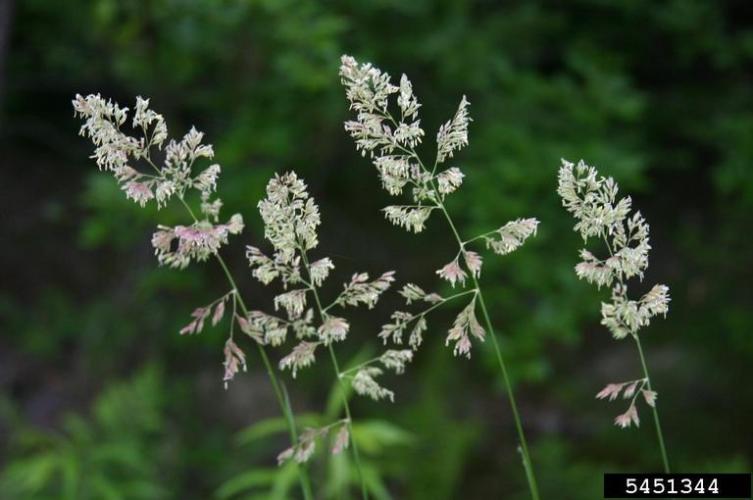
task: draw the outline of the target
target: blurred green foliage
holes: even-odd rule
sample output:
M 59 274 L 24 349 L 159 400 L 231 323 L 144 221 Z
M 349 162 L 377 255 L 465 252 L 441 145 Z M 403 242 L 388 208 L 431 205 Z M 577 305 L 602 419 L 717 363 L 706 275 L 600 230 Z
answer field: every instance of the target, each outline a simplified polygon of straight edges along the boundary
M 66 415 L 59 430 L 38 430 L 20 421 L 11 426 L 13 438 L 12 448 L 16 453 L 13 460 L 5 469 L 0 487 L 3 498 L 78 499 L 148 499 L 166 498 L 167 489 L 159 480 L 165 442 L 161 437 L 161 430 L 165 425 L 161 400 L 164 382 L 152 366 L 146 368 L 128 383 L 114 383 L 105 389 L 93 405 L 91 418 L 86 419 L 78 415 Z
M 251 226 L 242 243 L 261 240 L 255 207 L 270 173 L 293 168 L 308 181 L 323 211 L 322 254 L 333 255 L 338 268 L 396 269 L 400 280 L 429 284 L 434 270 L 447 260 L 452 245 L 438 222 L 416 238 L 388 226 L 377 210 L 389 202 L 368 162 L 358 156 L 341 126 L 348 109 L 336 75 L 341 52 L 372 61 L 393 74 L 409 73 L 422 105 L 423 125 L 431 131 L 451 115 L 464 92 L 472 103 L 471 146 L 458 158 L 469 177 L 452 204 L 470 235 L 524 215 L 543 221 L 537 238 L 510 258 L 488 258 L 483 276 L 513 369 L 545 498 L 596 498 L 603 470 L 658 469 L 651 426 L 620 432 L 610 422 L 619 409 L 592 399 L 606 382 L 630 378 L 637 368 L 631 346 L 613 342 L 598 324 L 599 293 L 575 279 L 572 268 L 581 244 L 554 192 L 559 158 L 584 159 L 618 180 L 652 224 L 652 265 L 646 283 L 667 282 L 674 297 L 669 317 L 652 325 L 644 340 L 658 389 L 671 459 L 678 470 L 749 469 L 753 460 L 753 434 L 729 431 L 748 428 L 753 402 L 740 394 L 752 382 L 753 246 L 753 12 L 746 1 L 476 1 L 152 0 L 16 1 L 6 62 L 0 136 L 3 240 L 0 280 L 0 383 L 8 409 L 0 424 L 3 487 L 32 498 L 254 498 L 287 497 L 293 469 L 273 467 L 281 436 L 253 434 L 275 417 L 262 375 L 249 373 L 224 393 L 220 387 L 222 330 L 182 339 L 176 333 L 193 308 L 224 292 L 222 277 L 210 264 L 185 273 L 158 269 L 147 240 L 156 222 L 180 222 L 180 211 L 145 212 L 124 199 L 110 178 L 97 172 L 69 107 L 73 93 L 101 92 L 131 106 L 136 95 L 149 96 L 177 134 L 194 124 L 206 132 L 224 169 L 219 189 L 229 212 L 240 211 Z M 470 363 L 453 358 L 438 339 L 430 338 L 398 389 L 395 406 L 354 400 L 363 447 L 369 448 L 372 491 L 400 498 L 526 498 L 510 419 L 489 353 L 479 352 Z M 316 370 L 288 384 L 296 409 L 303 414 L 325 414 L 330 378 Z M 315 481 L 331 499 L 343 497 L 348 486 L 346 460 L 317 461 Z M 270 299 L 249 279 L 238 241 L 227 254 L 249 297 L 262 303 Z M 357 318 L 352 333 L 370 343 L 387 315 L 386 309 Z M 442 338 L 445 322 L 434 319 L 432 336 Z

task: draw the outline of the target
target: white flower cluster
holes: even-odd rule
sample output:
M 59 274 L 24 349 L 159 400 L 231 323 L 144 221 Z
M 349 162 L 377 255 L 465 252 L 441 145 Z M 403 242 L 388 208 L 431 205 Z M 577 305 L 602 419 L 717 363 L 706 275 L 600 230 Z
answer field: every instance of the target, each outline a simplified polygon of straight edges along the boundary
M 638 301 L 628 299 L 627 280 L 634 277 L 642 279 L 648 266 L 649 240 L 649 227 L 639 211 L 631 215 L 632 199 L 628 196 L 617 200 L 618 187 L 614 179 L 601 177 L 595 169 L 581 161 L 576 165 L 563 159 L 559 174 L 558 192 L 562 198 L 563 204 L 576 218 L 575 230 L 580 232 L 585 241 L 592 237 L 603 240 L 606 244 L 609 255 L 602 260 L 586 249 L 581 250 L 582 261 L 575 268 L 578 277 L 596 286 L 612 286 L 612 302 L 602 304 L 602 324 L 608 328 L 616 339 L 621 339 L 630 334 L 635 335 L 641 327 L 648 325 L 652 316 L 667 314 L 669 301 L 668 288 L 664 285 L 656 285 Z
M 215 154 L 211 145 L 202 144 L 204 134 L 193 128 L 179 141 L 168 139 L 167 127 L 163 116 L 149 108 L 149 100 L 138 97 L 131 126 L 139 131 L 140 137 L 131 136 L 120 129 L 128 119 L 128 109 L 97 95 L 78 96 L 72 101 L 75 114 L 85 119 L 79 133 L 91 139 L 95 147 L 93 157 L 101 170 L 110 170 L 127 197 L 143 207 L 153 199 L 160 209 L 174 196 L 183 199 L 189 189 L 195 189 L 200 194 L 202 219 L 194 222 L 191 226 L 160 227 L 151 240 L 160 264 L 183 269 L 193 260 L 203 261 L 218 251 L 221 246 L 227 243 L 229 234 L 237 234 L 243 230 L 243 218 L 235 213 L 227 224 L 217 224 L 222 203 L 220 199 L 212 199 L 220 172 L 220 166 L 214 163 L 194 175 L 194 163 L 201 158 L 212 159 Z M 152 149 L 162 150 L 164 145 L 163 162 L 156 162 L 152 155 Z M 142 163 L 146 171 L 136 168 Z
M 404 206 L 394 205 L 383 208 L 383 211 L 387 219 L 393 224 L 415 233 L 421 232 L 424 228 L 426 222 L 430 216 L 432 211 L 436 207 L 424 206 Z
M 381 386 L 375 379 L 383 373 L 383 370 L 374 366 L 369 366 L 358 370 L 352 381 L 352 387 L 357 394 L 367 396 L 376 401 L 387 399 L 394 402 L 394 392 Z
M 471 119 L 468 113 L 468 107 L 470 103 L 464 95 L 453 118 L 441 126 L 437 134 L 437 143 L 438 147 L 437 156 L 437 162 L 442 163 L 448 158 L 453 157 L 454 152 L 468 145 L 468 125 Z M 462 173 L 459 179 L 462 180 Z
M 382 355 L 343 373 L 344 377 L 352 378 L 352 387 L 357 394 L 366 396 L 376 401 L 387 399 L 394 402 L 394 392 L 382 386 L 376 379 L 383 374 L 384 370 L 374 365 L 381 364 L 386 370 L 391 370 L 398 374 L 404 373 L 407 364 L 413 360 L 413 350 L 396 350 L 388 349 Z M 354 376 L 348 374 L 353 371 L 356 372 Z
M 637 300 L 629 299 L 627 281 L 637 276 L 641 281 L 648 266 L 649 242 L 649 227 L 642 215 L 637 211 L 631 215 L 632 201 L 629 196 L 618 199 L 618 185 L 613 179 L 600 176 L 596 169 L 580 161 L 577 165 L 563 159 L 559 172 L 558 191 L 564 207 L 573 214 L 577 221 L 574 229 L 580 233 L 585 242 L 590 238 L 597 238 L 605 243 L 608 256 L 601 259 L 585 248 L 580 251 L 581 262 L 574 267 L 578 277 L 598 287 L 607 286 L 612 288 L 611 301 L 601 305 L 602 324 L 610 331 L 615 339 L 623 339 L 632 335 L 637 341 L 639 329 L 648 325 L 653 317 L 667 314 L 670 300 L 668 286 L 660 284 L 654 285 L 650 291 Z M 616 418 L 615 424 L 623 428 L 640 423 L 635 402 L 637 394 L 643 394 L 646 403 L 653 407 L 658 394 L 651 390 L 648 377 L 640 380 L 618 384 L 610 384 L 598 394 L 596 398 L 614 400 L 624 389 L 623 396 L 631 401 L 628 410 Z
M 366 305 L 369 309 L 373 308 L 381 296 L 391 285 L 394 281 L 394 271 L 389 271 L 384 273 L 379 277 L 370 281 L 368 273 L 357 273 L 353 275 L 350 282 L 344 284 L 343 290 L 340 295 L 336 300 L 336 304 L 343 305 L 356 306 L 362 304 Z
M 293 378 L 295 378 L 299 369 L 312 365 L 315 361 L 315 351 L 318 344 L 314 342 L 302 341 L 297 344 L 289 354 L 281 359 L 279 365 L 281 369 L 290 369 L 292 373 Z
M 269 182 L 266 189 L 266 198 L 259 202 L 258 207 L 264 223 L 265 237 L 273 246 L 275 250 L 275 257 L 280 261 L 288 265 L 294 260 L 297 252 L 311 250 L 318 245 L 317 229 L 320 224 L 319 210 L 313 198 L 309 197 L 306 184 L 298 178 L 294 171 L 283 175 L 275 175 Z
M 464 175 L 458 167 L 450 167 L 438 173 L 437 166 L 453 156 L 454 152 L 468 144 L 468 125 L 471 120 L 467 110 L 469 103 L 464 95 L 454 117 L 442 126 L 437 134 L 437 154 L 433 171 L 426 169 L 415 153 L 415 147 L 420 144 L 424 133 L 418 118 L 419 104 L 413 92 L 412 85 L 406 75 L 402 75 L 399 86 L 391 84 L 388 74 L 369 64 L 360 64 L 351 56 L 342 56 L 340 74 L 351 109 L 356 112 L 356 120 L 345 122 L 345 128 L 355 140 L 357 149 L 372 159 L 385 189 L 393 195 L 400 195 L 406 186 L 411 186 L 414 205 L 389 206 L 384 209 L 385 215 L 389 221 L 410 231 L 421 232 L 432 211 L 446 195 L 455 191 L 462 183 Z M 398 120 L 390 111 L 390 97 L 397 93 L 396 102 L 401 115 Z
M 247 317 L 239 316 L 240 329 L 259 342 L 274 345 L 282 345 L 291 329 L 299 343 L 279 363 L 280 368 L 290 370 L 294 378 L 300 370 L 315 363 L 317 347 L 345 341 L 351 325 L 345 318 L 334 315 L 330 312 L 331 307 L 364 305 L 373 309 L 381 296 L 394 282 L 394 272 L 388 271 L 372 281 L 367 273 L 356 273 L 330 305 L 324 308 L 319 302 L 318 291 L 335 266 L 332 260 L 325 257 L 310 263 L 307 253 L 318 245 L 319 208 L 310 196 L 304 182 L 293 172 L 276 176 L 267 184 L 266 198 L 258 204 L 265 226 L 265 236 L 275 250 L 270 258 L 256 247 L 247 247 L 247 257 L 252 268 L 252 275 L 266 285 L 279 278 L 286 290 L 274 297 L 275 309 L 285 313 L 286 319 L 258 311 L 251 311 Z M 401 351 L 387 351 L 381 359 L 385 366 L 401 373 L 413 354 L 394 354 Z M 371 373 L 370 368 L 365 368 L 366 372 L 351 377 L 354 388 L 359 394 L 376 395 L 375 391 L 361 391 L 365 386 L 374 387 L 375 380 L 364 386 L 365 377 Z M 311 295 L 321 320 L 316 326 L 314 309 L 308 306 Z
M 627 299 L 627 286 L 619 282 L 612 288 L 612 303 L 602 303 L 602 324 L 608 328 L 616 339 L 622 339 L 629 335 L 635 335 L 643 327 L 649 325 L 652 317 L 659 315 L 665 315 L 668 311 L 668 304 L 670 300 L 667 286 L 658 284 L 653 286 L 651 290 L 636 301 Z
M 292 329 L 297 338 L 304 338 L 314 335 L 314 329 L 311 325 L 313 318 L 313 310 L 308 310 L 305 315 L 294 321 L 288 321 L 278 317 L 259 311 L 250 311 L 247 316 L 236 315 L 236 319 L 242 332 L 248 335 L 260 344 L 276 346 L 282 345 L 287 340 L 288 329 Z
M 344 128 L 356 139 L 357 147 L 364 155 L 368 153 L 371 157 L 388 155 L 395 151 L 407 147 L 419 145 L 424 134 L 416 115 L 420 105 L 413 94 L 411 82 L 403 75 L 400 86 L 391 85 L 390 76 L 369 64 L 359 65 L 355 59 L 349 56 L 343 56 L 341 60 L 340 76 L 352 109 L 357 112 L 357 121 L 347 121 Z M 392 119 L 388 110 L 390 95 L 400 93 L 397 100 L 401 113 L 401 119 L 399 123 Z M 401 155 L 397 155 L 397 162 L 406 158 Z
M 222 200 L 213 198 L 221 168 L 215 163 L 195 173 L 194 167 L 197 160 L 214 158 L 212 145 L 203 144 L 203 134 L 192 127 L 179 141 L 168 139 L 168 129 L 163 116 L 149 108 L 149 100 L 137 97 L 131 125 L 139 137 L 133 136 L 121 130 L 128 118 L 128 109 L 92 93 L 85 97 L 78 94 L 72 102 L 75 115 L 85 119 L 79 134 L 90 138 L 95 147 L 93 157 L 101 170 L 110 171 L 127 197 L 143 207 L 154 200 L 159 210 L 174 196 L 178 196 L 194 220 L 190 225 L 165 226 L 159 225 L 152 237 L 152 242 L 159 264 L 183 270 L 192 261 L 204 261 L 217 254 L 221 246 L 227 244 L 230 235 L 239 234 L 244 226 L 242 215 L 236 213 L 225 223 L 218 223 Z M 194 309 L 191 322 L 180 330 L 180 334 L 200 333 L 210 313 L 212 326 L 218 324 L 224 316 L 227 301 L 231 298 L 234 311 L 239 300 L 235 289 L 208 306 Z M 246 363 L 244 352 L 233 342 L 232 328 L 224 349 L 225 386 Z M 189 190 L 199 191 L 201 220 L 196 217 L 184 198 Z M 160 161 L 151 156 L 154 149 L 162 152 Z
M 141 158 L 145 153 L 145 147 L 144 140 L 134 138 L 120 131 L 120 127 L 125 123 L 128 117 L 128 108 L 121 107 L 112 101 L 103 99 L 99 94 L 85 97 L 77 94 L 72 102 L 75 115 L 86 119 L 78 134 L 91 138 L 96 147 L 93 156 L 100 170 L 110 170 L 117 176 L 123 175 L 130 176 L 130 172 L 124 172 L 130 157 Z M 159 136 L 159 141 L 154 144 L 160 147 L 166 136 L 166 128 L 162 116 L 153 116 L 151 121 L 155 121 L 163 132 Z M 144 122 L 140 117 L 138 121 L 140 127 Z M 141 108 L 139 99 L 136 107 Z
M 483 341 L 485 334 L 475 315 L 476 297 L 480 293 L 476 280 L 481 274 L 483 259 L 480 254 L 466 247 L 472 242 L 483 239 L 487 248 L 503 256 L 517 249 L 531 236 L 536 234 L 538 221 L 532 218 L 513 220 L 500 228 L 467 241 L 461 241 L 444 205 L 446 196 L 457 191 L 464 181 L 465 174 L 456 166 L 450 166 L 438 172 L 439 167 L 468 144 L 469 108 L 470 102 L 463 96 L 453 117 L 441 126 L 436 135 L 437 151 L 431 170 L 421 159 L 415 149 L 424 135 L 418 116 L 419 104 L 413 92 L 413 87 L 406 75 L 402 75 L 399 86 L 392 84 L 389 75 L 368 63 L 360 64 L 351 56 L 342 56 L 340 74 L 351 109 L 355 111 L 356 119 L 345 123 L 345 129 L 355 140 L 357 150 L 371 158 L 385 189 L 393 196 L 400 195 L 407 187 L 411 188 L 412 204 L 387 206 L 383 210 L 386 218 L 393 224 L 415 233 L 421 232 L 435 209 L 443 212 L 448 220 L 458 241 L 459 250 L 455 258 L 435 273 L 455 287 L 456 283 L 464 288 L 470 275 L 475 286 L 467 293 L 475 293 L 473 300 L 462 310 L 448 334 L 446 344 L 453 343 L 455 355 L 470 355 L 471 336 Z M 435 304 L 418 314 L 396 311 L 392 316 L 392 322 L 382 327 L 380 335 L 384 340 L 391 339 L 398 343 L 413 324 L 408 342 L 415 349 L 422 343 L 422 334 L 426 328 L 426 314 L 439 304 Z M 444 299 L 434 294 L 417 293 L 420 288 L 409 285 L 403 291 L 407 302 L 436 297 L 441 304 L 450 298 Z M 390 111 L 390 96 L 397 94 L 398 117 Z
M 239 234 L 244 226 L 241 214 L 234 214 L 226 224 L 213 224 L 206 220 L 197 222 L 189 226 L 180 226 L 171 227 L 160 225 L 152 238 L 152 244 L 160 264 L 179 269 L 184 269 L 192 260 L 199 261 L 205 261 L 217 252 L 222 245 L 227 244 L 229 235 Z
M 407 363 L 411 362 L 413 358 L 413 351 L 409 350 L 387 350 L 381 355 L 379 360 L 386 368 L 394 370 L 398 374 L 404 373 Z
M 539 221 L 533 218 L 519 219 L 509 222 L 497 230 L 484 236 L 484 238 L 487 248 L 500 255 L 506 255 L 520 248 L 529 237 L 536 235 Z
M 285 318 L 258 311 L 251 311 L 245 315 L 236 315 L 241 330 L 259 343 L 277 345 L 284 343 L 291 329 L 295 335 L 297 344 L 279 362 L 280 370 L 290 370 L 293 377 L 301 370 L 315 364 L 318 347 L 328 348 L 343 392 L 348 379 L 355 393 L 376 399 L 394 399 L 394 392 L 380 385 L 375 379 L 384 372 L 373 364 L 378 363 L 400 375 L 413 357 L 412 351 L 388 350 L 378 357 L 344 372 L 340 371 L 333 344 L 345 340 L 351 328 L 348 320 L 332 313 L 331 308 L 364 305 L 371 309 L 394 281 L 394 272 L 388 271 L 372 281 L 367 273 L 356 273 L 332 302 L 325 307 L 320 300 L 320 289 L 335 266 L 331 259 L 326 257 L 310 262 L 308 253 L 318 246 L 319 207 L 309 195 L 306 184 L 293 172 L 277 175 L 267 184 L 266 197 L 258 204 L 265 228 L 265 236 L 274 249 L 270 257 L 255 247 L 249 246 L 246 253 L 254 277 L 267 286 L 279 278 L 285 290 L 274 298 L 275 310 L 284 312 Z M 330 450 L 337 454 L 349 445 L 351 423 L 349 418 L 317 429 L 307 429 L 293 446 L 283 451 L 278 457 L 279 464 L 291 459 L 300 462 L 307 462 L 314 453 L 317 440 L 328 435 L 333 427 L 339 427 Z M 343 393 L 344 403 L 347 409 L 347 395 Z

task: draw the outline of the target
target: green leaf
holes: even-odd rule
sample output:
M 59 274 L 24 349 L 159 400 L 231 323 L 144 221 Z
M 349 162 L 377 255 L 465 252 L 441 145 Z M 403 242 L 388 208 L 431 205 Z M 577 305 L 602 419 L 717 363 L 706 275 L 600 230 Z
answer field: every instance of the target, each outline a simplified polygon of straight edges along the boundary
M 289 432 L 287 421 L 284 417 L 276 417 L 262 420 L 248 427 L 237 434 L 235 439 L 237 444 L 242 446 L 250 444 L 277 434 L 288 434 Z M 305 426 L 316 426 L 319 420 L 319 416 L 312 413 L 296 415 L 296 425 L 299 429 Z
M 272 469 L 255 469 L 247 471 L 233 477 L 222 484 L 215 494 L 218 498 L 225 499 L 230 498 L 234 496 L 262 486 L 268 486 L 273 484 L 276 476 L 280 471 L 276 468 Z
M 286 500 L 290 498 L 290 492 L 294 486 L 297 486 L 298 482 L 298 464 L 292 461 L 289 461 L 278 469 L 273 486 L 268 498 L 271 500 Z
M 357 443 L 360 449 L 369 454 L 378 454 L 386 447 L 398 445 L 406 445 L 411 444 L 414 440 L 413 435 L 399 427 L 385 420 L 369 420 L 365 421 L 354 421 L 353 428 L 354 439 Z

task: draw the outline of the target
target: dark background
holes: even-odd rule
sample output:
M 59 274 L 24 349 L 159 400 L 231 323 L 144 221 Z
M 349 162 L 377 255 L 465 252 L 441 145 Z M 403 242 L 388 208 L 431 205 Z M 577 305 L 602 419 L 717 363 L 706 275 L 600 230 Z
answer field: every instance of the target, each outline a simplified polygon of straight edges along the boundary
M 136 95 L 148 96 L 178 137 L 193 124 L 207 133 L 223 169 L 219 190 L 228 214 L 241 211 L 249 226 L 224 252 L 252 304 L 268 306 L 272 293 L 252 282 L 241 248 L 262 238 L 256 204 L 271 173 L 294 169 L 307 180 L 322 209 L 321 255 L 331 255 L 337 266 L 333 287 L 356 271 L 396 270 L 400 279 L 440 288 L 433 271 L 452 258 L 453 244 L 439 218 L 417 237 L 392 227 L 377 212 L 391 200 L 341 127 L 349 112 L 337 74 L 341 53 L 372 61 L 397 78 L 403 71 L 412 78 L 428 137 L 452 114 L 464 92 L 471 102 L 470 146 L 457 157 L 468 178 L 450 205 L 467 235 L 491 229 L 515 217 L 539 217 L 539 235 L 511 257 L 487 255 L 482 282 L 509 359 L 544 498 L 577 499 L 599 497 L 602 471 L 658 471 L 661 465 L 648 411 L 642 408 L 643 426 L 621 431 L 611 423 L 624 404 L 598 401 L 592 396 L 607 383 L 640 376 L 633 343 L 614 341 L 599 323 L 599 303 L 609 295 L 577 280 L 573 272 L 581 242 L 555 192 L 559 158 L 584 159 L 617 180 L 651 224 L 653 248 L 648 276 L 637 292 L 657 282 L 669 284 L 673 301 L 667 319 L 656 321 L 641 334 L 656 385 L 670 458 L 676 471 L 750 471 L 753 452 L 751 421 L 753 174 L 753 11 L 748 1 L 430 1 L 148 0 L 0 0 L 0 394 L 0 498 L 284 498 L 297 493 L 294 477 L 273 465 L 285 437 L 257 425 L 279 417 L 268 383 L 249 344 L 250 368 L 224 391 L 221 381 L 224 328 L 211 329 L 189 338 L 176 334 L 193 309 L 226 291 L 220 271 L 211 262 L 181 271 L 158 269 L 148 240 L 157 222 L 181 222 L 179 210 L 142 209 L 123 198 L 111 176 L 98 172 L 69 105 L 74 93 L 100 92 L 132 108 Z M 454 310 L 448 308 L 436 318 L 414 365 L 393 384 L 398 392 L 394 405 L 354 399 L 355 413 L 370 424 L 364 448 L 375 496 L 403 498 L 527 498 L 510 416 L 489 346 L 476 350 L 472 360 L 456 359 L 442 343 Z M 285 379 L 298 414 L 323 413 L 332 382 L 327 365 Z M 376 310 L 357 315 L 343 358 L 375 352 L 377 329 L 399 303 L 393 294 Z M 348 462 L 318 457 L 311 472 L 321 497 L 347 497 Z

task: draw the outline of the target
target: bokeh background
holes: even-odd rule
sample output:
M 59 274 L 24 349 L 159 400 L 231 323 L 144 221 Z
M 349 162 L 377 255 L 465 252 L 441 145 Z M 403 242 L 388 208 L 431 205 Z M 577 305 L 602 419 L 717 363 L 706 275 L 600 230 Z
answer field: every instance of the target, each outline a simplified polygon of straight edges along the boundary
M 333 287 L 355 270 L 396 270 L 400 279 L 440 288 L 433 271 L 452 257 L 453 244 L 438 218 L 418 237 L 390 226 L 378 212 L 390 199 L 341 126 L 349 113 L 337 73 L 341 53 L 374 62 L 395 76 L 408 72 L 422 104 L 422 122 L 430 134 L 453 113 L 462 94 L 471 100 L 470 145 L 457 159 L 467 173 L 466 183 L 450 203 L 467 235 L 487 230 L 519 216 L 540 218 L 540 234 L 516 254 L 503 258 L 489 255 L 482 280 L 511 365 L 545 499 L 597 499 L 603 471 L 657 471 L 661 464 L 648 411 L 640 429 L 618 430 L 611 421 L 624 407 L 593 399 L 605 383 L 638 377 L 639 366 L 632 343 L 614 341 L 599 323 L 599 303 L 607 294 L 577 280 L 572 270 L 581 242 L 554 191 L 560 158 L 586 160 L 617 179 L 652 225 L 651 269 L 641 287 L 667 282 L 673 298 L 668 319 L 656 321 L 643 333 L 674 469 L 686 471 L 747 471 L 753 460 L 752 414 L 753 309 L 753 11 L 747 1 L 499 1 L 130 0 L 0 0 L 0 8 L 0 450 L 0 499 L 296 498 L 298 490 L 289 469 L 276 469 L 273 456 L 286 444 L 269 384 L 249 344 L 250 368 L 225 391 L 221 382 L 223 327 L 185 338 L 177 334 L 192 310 L 226 291 L 221 273 L 211 262 L 182 272 L 157 268 L 149 240 L 157 221 L 180 223 L 180 210 L 143 210 L 123 197 L 110 176 L 98 172 L 69 105 L 74 93 L 100 92 L 132 107 L 136 95 L 149 96 L 176 135 L 195 125 L 207 133 L 223 169 L 219 190 L 229 213 L 242 212 L 249 227 L 223 251 L 252 303 L 268 306 L 271 294 L 252 281 L 242 254 L 242 245 L 262 240 L 256 205 L 270 174 L 295 168 L 308 182 L 323 211 L 321 254 L 332 256 L 338 268 Z M 509 410 L 488 346 L 475 350 L 473 360 L 456 359 L 442 343 L 453 309 L 435 317 L 427 340 L 406 376 L 390 381 L 398 392 L 394 405 L 354 399 L 373 494 L 379 498 L 452 499 L 527 498 Z M 296 411 L 303 416 L 332 412 L 330 371 L 323 365 L 286 381 Z M 343 359 L 357 359 L 377 350 L 376 332 L 399 302 L 394 295 L 379 308 L 359 314 Z M 348 459 L 328 460 L 322 454 L 311 468 L 321 498 L 348 498 Z

